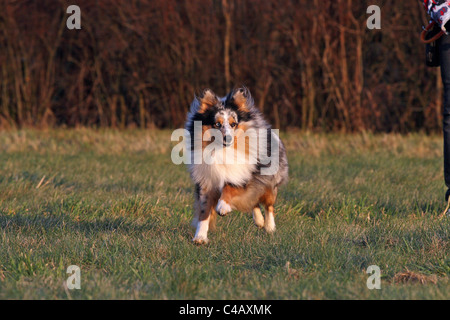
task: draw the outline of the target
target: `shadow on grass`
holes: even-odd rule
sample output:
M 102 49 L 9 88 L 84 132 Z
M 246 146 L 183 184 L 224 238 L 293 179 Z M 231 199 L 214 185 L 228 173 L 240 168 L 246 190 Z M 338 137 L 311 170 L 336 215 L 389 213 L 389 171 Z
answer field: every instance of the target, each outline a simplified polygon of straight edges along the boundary
M 412 215 L 419 216 L 425 215 L 437 218 L 445 208 L 446 204 L 433 201 L 420 201 L 414 200 L 409 206 L 399 203 L 381 201 L 373 201 L 371 204 L 363 199 L 345 199 L 339 202 L 336 202 L 324 200 L 311 203 L 291 204 L 291 209 L 298 210 L 301 215 L 314 219 L 321 218 L 329 218 L 338 216 L 347 220 L 352 220 L 370 214 L 370 218 L 381 219 L 387 216 L 392 217 L 406 218 Z
M 125 233 L 146 232 L 153 231 L 159 227 L 157 221 L 151 221 L 151 219 L 146 219 L 142 224 L 135 221 L 128 221 L 126 217 L 104 218 L 100 218 L 92 220 L 79 220 L 67 215 L 31 215 L 17 214 L 15 215 L 0 215 L 0 229 L 11 232 L 17 231 L 26 232 L 34 232 L 38 233 L 43 231 L 47 232 L 54 231 L 82 232 L 88 235 L 103 232 L 120 232 Z

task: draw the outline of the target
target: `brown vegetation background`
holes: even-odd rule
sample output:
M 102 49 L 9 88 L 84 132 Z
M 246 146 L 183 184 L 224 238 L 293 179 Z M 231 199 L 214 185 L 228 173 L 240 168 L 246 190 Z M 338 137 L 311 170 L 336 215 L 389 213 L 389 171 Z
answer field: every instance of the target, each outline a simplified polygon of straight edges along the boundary
M 250 88 L 258 106 L 277 128 L 297 127 L 302 129 L 351 132 L 358 131 L 388 132 L 437 131 L 441 128 L 441 86 L 438 69 L 427 69 L 424 62 L 424 47 L 419 40 L 420 27 L 426 22 L 426 15 L 419 1 L 301 0 L 126 0 L 20 1 L 0 0 L 0 127 L 98 126 L 103 127 L 180 127 L 195 93 L 207 87 L 222 95 L 235 85 L 245 85 Z M 367 6 L 376 4 L 382 7 L 382 30 L 366 29 Z M 73 4 L 80 5 L 82 30 L 66 29 L 67 7 Z

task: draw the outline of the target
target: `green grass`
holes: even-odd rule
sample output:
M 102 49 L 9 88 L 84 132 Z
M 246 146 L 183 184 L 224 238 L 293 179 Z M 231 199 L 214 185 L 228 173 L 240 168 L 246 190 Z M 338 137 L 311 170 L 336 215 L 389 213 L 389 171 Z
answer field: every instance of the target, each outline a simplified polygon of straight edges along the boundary
M 276 208 L 277 233 L 270 235 L 255 228 L 249 215 L 236 212 L 218 220 L 217 231 L 210 233 L 210 244 L 196 247 L 191 241 L 194 231 L 190 227 L 193 187 L 185 167 L 172 165 L 170 135 L 169 131 L 97 131 L 73 130 L 0 132 L 0 299 L 328 299 L 450 299 L 449 219 L 438 220 L 438 216 L 444 208 L 441 143 L 441 137 L 384 135 L 316 135 L 297 132 L 284 133 L 290 164 L 290 182 L 281 190 Z M 81 290 L 64 290 L 63 283 L 68 276 L 65 272 L 70 264 L 81 267 Z M 382 273 L 382 290 L 368 290 L 366 268 L 378 264 Z M 407 271 L 429 279 L 423 283 L 397 281 L 398 275 Z

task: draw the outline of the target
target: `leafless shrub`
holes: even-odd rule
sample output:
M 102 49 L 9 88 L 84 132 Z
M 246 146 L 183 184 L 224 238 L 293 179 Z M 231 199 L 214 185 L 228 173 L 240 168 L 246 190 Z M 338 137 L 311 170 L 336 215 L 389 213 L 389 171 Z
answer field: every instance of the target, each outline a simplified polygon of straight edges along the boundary
M 188 106 L 195 93 L 208 86 L 224 94 L 229 86 L 244 84 L 252 90 L 259 106 L 277 128 L 297 127 L 310 130 L 407 132 L 421 130 L 434 131 L 440 128 L 441 85 L 437 69 L 427 69 L 424 65 L 424 49 L 417 37 L 426 15 L 420 6 L 406 1 L 373 1 L 382 7 L 382 30 L 376 31 L 366 29 L 367 2 L 352 0 L 320 1 L 199 0 L 193 1 L 172 0 L 124 1 L 116 0 L 76 1 L 82 10 L 82 31 L 65 29 L 67 1 L 58 0 L 38 1 L 18 1 L 0 0 L 0 127 L 94 126 L 115 127 L 178 127 L 183 124 Z

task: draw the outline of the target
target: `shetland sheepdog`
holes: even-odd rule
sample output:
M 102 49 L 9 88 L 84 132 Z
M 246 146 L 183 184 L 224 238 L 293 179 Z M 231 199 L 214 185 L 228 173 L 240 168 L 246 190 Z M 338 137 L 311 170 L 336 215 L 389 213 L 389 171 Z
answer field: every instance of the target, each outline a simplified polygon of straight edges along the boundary
M 191 177 L 195 184 L 194 216 L 192 224 L 196 230 L 193 240 L 195 244 L 203 244 L 208 242 L 207 230 L 215 228 L 216 215 L 224 216 L 233 210 L 252 213 L 254 223 L 258 228 L 263 228 L 269 233 L 275 232 L 274 207 L 279 186 L 286 182 L 288 178 L 288 165 L 285 147 L 276 133 L 264 119 L 262 114 L 256 107 L 253 99 L 248 89 L 244 87 L 233 90 L 224 97 L 220 97 L 207 88 L 199 97 L 195 97 L 190 107 L 185 128 L 188 136 L 186 141 L 191 160 L 188 165 Z M 264 217 L 261 211 L 260 204 L 264 206 Z

